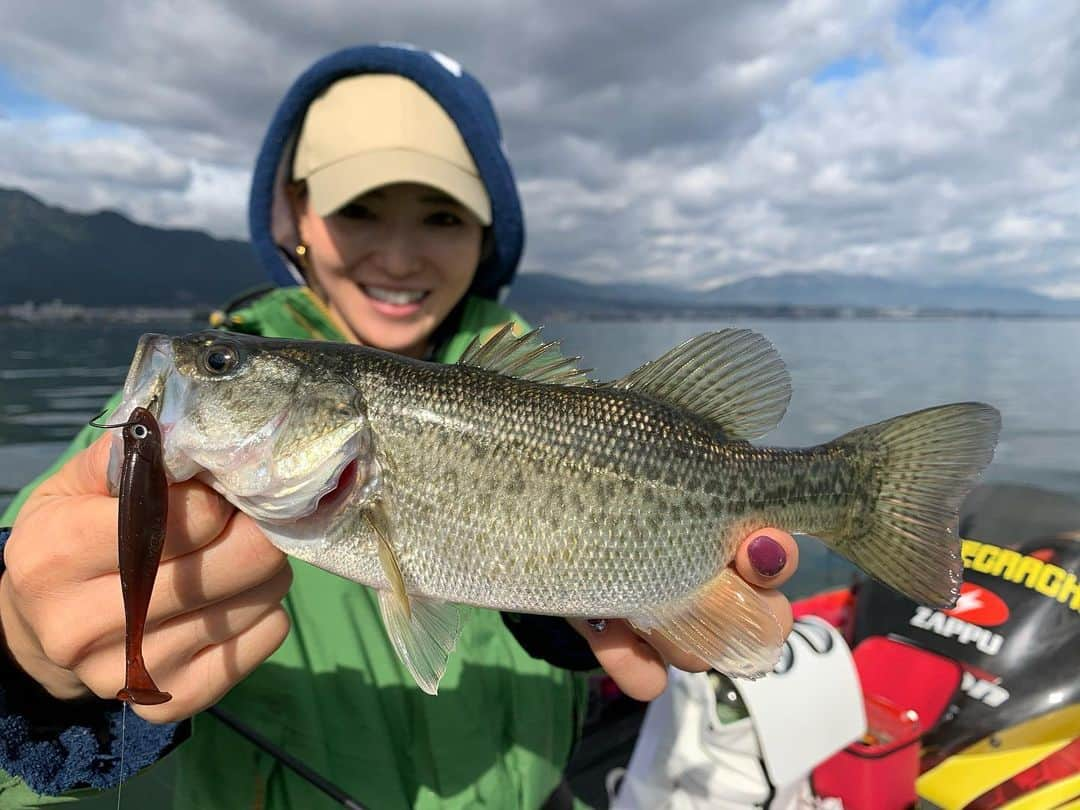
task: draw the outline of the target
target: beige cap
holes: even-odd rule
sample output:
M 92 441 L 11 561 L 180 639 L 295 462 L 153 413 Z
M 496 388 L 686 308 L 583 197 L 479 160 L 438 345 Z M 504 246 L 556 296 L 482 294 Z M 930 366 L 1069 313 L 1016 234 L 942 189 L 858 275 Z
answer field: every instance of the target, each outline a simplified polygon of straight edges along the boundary
M 320 217 L 329 215 L 363 193 L 390 183 L 411 182 L 426 184 L 447 193 L 473 212 L 484 226 L 491 223 L 491 203 L 474 162 L 453 120 L 429 94 L 409 79 L 389 74 L 368 74 L 338 80 L 310 105 L 300 133 L 293 162 L 293 179 L 306 180 L 313 208 Z

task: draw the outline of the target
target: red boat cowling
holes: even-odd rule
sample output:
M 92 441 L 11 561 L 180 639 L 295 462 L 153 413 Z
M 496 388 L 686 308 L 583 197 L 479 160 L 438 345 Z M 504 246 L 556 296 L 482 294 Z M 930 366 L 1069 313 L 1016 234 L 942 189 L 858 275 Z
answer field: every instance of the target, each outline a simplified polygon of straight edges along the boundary
M 958 605 L 947 611 L 920 606 L 873 580 L 822 593 L 793 604 L 795 616 L 818 615 L 840 629 L 851 644 L 864 695 L 871 735 L 830 758 L 814 771 L 813 784 L 818 795 L 841 797 L 845 808 L 906 808 L 916 803 L 915 780 L 923 773 L 992 734 L 1080 701 L 1080 549 L 1080 502 L 1068 497 L 1009 485 L 995 485 L 975 492 L 973 500 L 983 500 L 979 511 L 969 509 L 961 525 L 965 580 Z M 882 744 L 873 727 L 875 721 L 887 728 L 895 745 Z M 918 728 L 904 728 L 894 715 L 910 713 Z M 993 520 L 993 509 L 1006 514 L 1005 519 Z M 897 735 L 912 737 L 906 749 Z M 870 785 L 886 785 L 890 788 L 875 791 Z M 1043 508 L 1032 509 L 1033 497 Z

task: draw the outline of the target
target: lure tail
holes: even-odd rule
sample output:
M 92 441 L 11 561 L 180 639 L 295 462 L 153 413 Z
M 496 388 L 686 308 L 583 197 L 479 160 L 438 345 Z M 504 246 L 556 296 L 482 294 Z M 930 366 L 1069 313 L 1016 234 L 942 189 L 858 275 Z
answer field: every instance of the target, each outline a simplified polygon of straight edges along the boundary
M 167 702 L 172 698 L 170 694 L 159 690 L 146 668 L 140 649 L 128 652 L 126 664 L 126 685 L 117 692 L 116 699 L 125 702 L 140 705 L 155 705 Z M 137 643 L 141 649 L 141 637 Z

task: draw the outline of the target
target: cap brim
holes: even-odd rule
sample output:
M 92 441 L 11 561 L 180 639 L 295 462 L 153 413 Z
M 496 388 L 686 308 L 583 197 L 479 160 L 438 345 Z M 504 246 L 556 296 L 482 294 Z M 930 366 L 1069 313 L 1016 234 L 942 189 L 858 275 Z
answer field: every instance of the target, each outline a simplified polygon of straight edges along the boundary
M 338 210 L 356 197 L 384 185 L 409 182 L 431 186 L 453 197 L 473 213 L 484 227 L 491 224 L 490 200 L 482 183 L 477 176 L 441 158 L 410 150 L 374 150 L 351 156 L 311 173 L 306 179 L 310 200 L 314 210 L 319 216 L 326 217 Z

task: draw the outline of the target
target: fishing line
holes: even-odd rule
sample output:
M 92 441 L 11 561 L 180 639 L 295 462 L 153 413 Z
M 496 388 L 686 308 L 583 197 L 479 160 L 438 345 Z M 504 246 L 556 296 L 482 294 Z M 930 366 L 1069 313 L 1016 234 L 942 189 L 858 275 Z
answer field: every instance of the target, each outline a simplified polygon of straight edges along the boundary
M 126 717 L 127 703 L 126 701 L 122 703 L 121 734 L 120 769 L 120 779 L 117 792 L 117 810 L 120 810 L 122 788 L 124 781 L 124 770 L 125 752 L 126 746 L 125 742 L 126 738 Z
M 112 424 L 102 424 L 97 421 L 104 416 L 108 409 L 105 409 L 89 421 L 88 424 L 93 427 L 101 429 L 121 428 L 136 424 L 138 423 L 134 421 L 127 421 L 122 423 Z
M 122 700 L 120 755 L 119 770 L 119 780 L 117 792 L 117 810 L 120 810 L 122 791 L 125 775 L 124 770 L 126 750 L 126 724 L 127 702 Z M 115 424 L 102 424 L 98 422 L 108 411 L 107 407 L 90 420 L 88 424 L 93 427 L 102 429 L 121 428 L 135 424 L 131 421 Z

